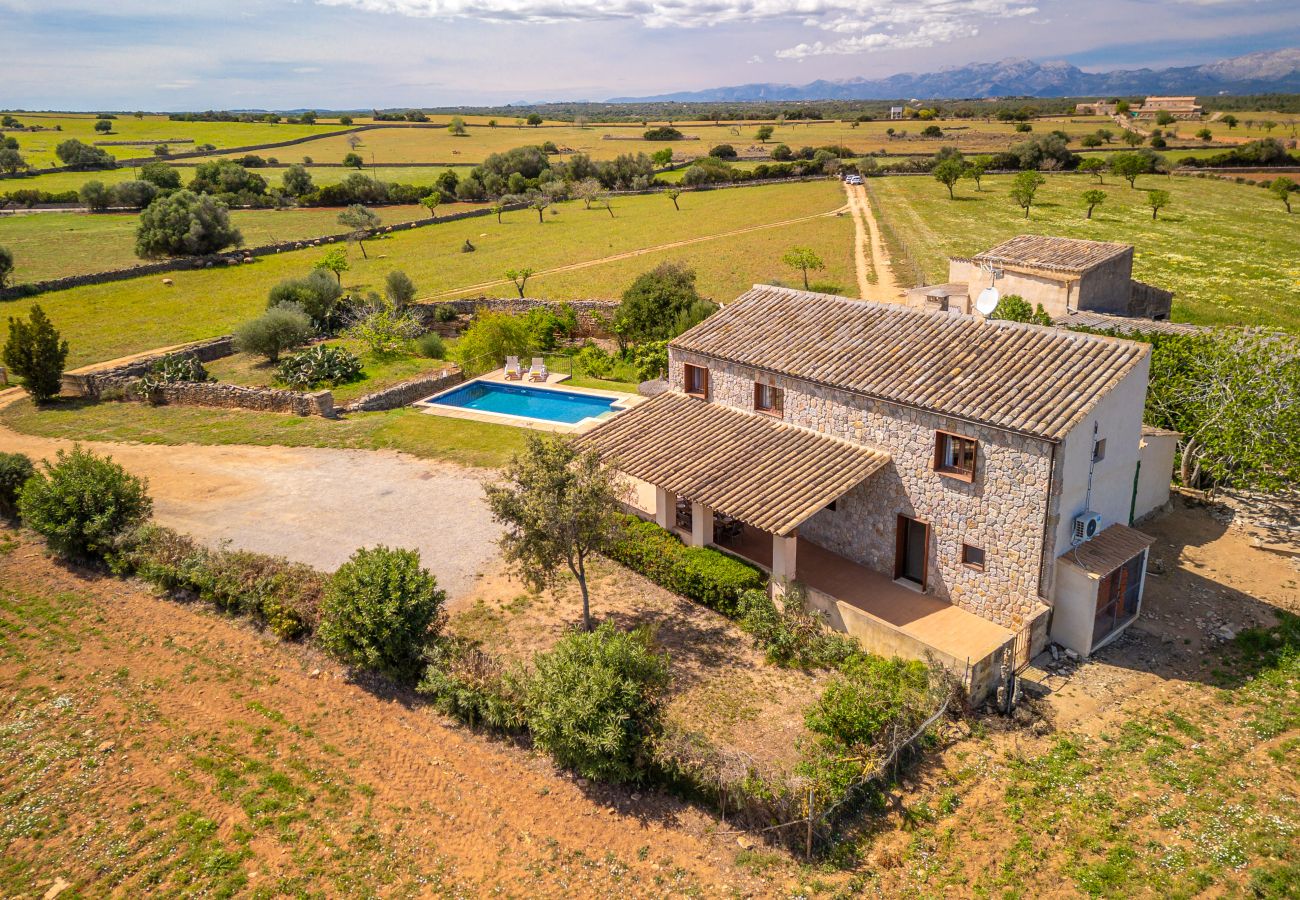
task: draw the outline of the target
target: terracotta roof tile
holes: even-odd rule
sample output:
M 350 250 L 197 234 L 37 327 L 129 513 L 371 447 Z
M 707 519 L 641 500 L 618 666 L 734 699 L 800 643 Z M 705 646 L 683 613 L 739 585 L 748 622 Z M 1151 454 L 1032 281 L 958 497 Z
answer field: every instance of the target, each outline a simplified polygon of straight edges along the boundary
M 997 263 L 1063 272 L 1082 273 L 1132 249 L 1127 244 L 1038 235 L 1018 235 L 990 249 L 977 254 L 972 259 L 977 262 Z
M 1146 344 L 1026 324 L 989 320 L 760 285 L 671 342 L 674 348 L 958 418 L 1053 440 L 1059 439 L 1150 352 Z
M 886 465 L 891 457 L 881 451 L 675 392 L 667 392 L 614 417 L 579 438 L 580 444 L 598 451 L 622 472 L 699 502 L 764 531 L 784 535 Z
M 1117 523 L 1109 526 L 1094 538 L 1081 544 L 1062 555 L 1061 559 L 1069 562 L 1086 572 L 1099 578 L 1104 577 L 1128 562 L 1153 543 L 1155 539 L 1135 529 Z

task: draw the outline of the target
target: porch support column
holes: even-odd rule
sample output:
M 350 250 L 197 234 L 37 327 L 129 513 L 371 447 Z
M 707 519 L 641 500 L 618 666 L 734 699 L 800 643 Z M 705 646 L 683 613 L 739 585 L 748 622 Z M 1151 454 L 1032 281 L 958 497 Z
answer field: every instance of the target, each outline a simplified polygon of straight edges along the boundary
M 787 536 L 773 535 L 771 579 L 774 584 L 781 584 L 796 580 L 796 558 L 797 532 Z
M 691 546 L 698 547 L 705 547 L 713 542 L 713 510 L 700 502 L 692 501 L 692 521 Z
M 676 526 L 676 494 L 655 485 L 655 521 L 660 527 L 670 530 Z

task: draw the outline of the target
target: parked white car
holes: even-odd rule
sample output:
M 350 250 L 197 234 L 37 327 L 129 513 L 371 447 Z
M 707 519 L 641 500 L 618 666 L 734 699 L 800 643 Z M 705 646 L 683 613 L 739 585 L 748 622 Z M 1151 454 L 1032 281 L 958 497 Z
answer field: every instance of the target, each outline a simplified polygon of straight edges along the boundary
M 861 176 L 856 174 L 851 174 L 846 176 L 845 183 L 851 185 L 859 185 L 863 184 L 863 180 Z

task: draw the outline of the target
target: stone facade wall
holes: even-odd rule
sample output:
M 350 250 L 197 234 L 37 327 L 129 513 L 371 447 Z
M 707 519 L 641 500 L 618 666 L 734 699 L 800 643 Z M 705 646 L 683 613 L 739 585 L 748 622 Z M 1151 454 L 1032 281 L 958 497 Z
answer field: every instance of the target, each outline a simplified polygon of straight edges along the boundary
M 343 413 L 386 410 L 405 406 L 438 393 L 465 380 L 462 372 L 456 366 L 449 366 L 429 376 L 404 382 L 364 396 L 340 408 Z
M 800 526 L 799 534 L 843 556 L 890 577 L 894 576 L 899 514 L 927 522 L 931 530 L 926 591 L 1007 628 L 1021 628 L 1040 608 L 1039 580 L 1043 566 L 1045 525 L 1052 473 L 1052 445 L 1047 442 L 792 379 L 766 375 L 752 369 L 671 350 L 670 377 L 674 389 L 683 390 L 683 362 L 709 366 L 710 401 L 752 411 L 754 378 L 758 377 L 784 390 L 783 421 L 883 450 L 891 455 L 891 464 L 840 499 L 834 511 L 824 510 Z M 952 432 L 978 440 L 976 475 L 971 484 L 933 471 L 936 430 Z M 963 542 L 985 550 L 985 567 L 983 572 L 961 564 Z

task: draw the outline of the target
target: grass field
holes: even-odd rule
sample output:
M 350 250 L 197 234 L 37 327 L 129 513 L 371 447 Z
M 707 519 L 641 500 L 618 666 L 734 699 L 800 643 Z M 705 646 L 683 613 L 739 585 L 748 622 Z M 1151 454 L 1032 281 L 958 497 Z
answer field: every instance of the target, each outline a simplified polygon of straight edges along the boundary
M 33 132 L 9 132 L 20 142 L 20 151 L 29 164 L 35 167 L 47 167 L 61 165 L 53 150 L 61 142 L 72 137 L 91 145 L 98 141 L 147 141 L 183 138 L 193 139 L 193 144 L 170 144 L 174 152 L 187 152 L 199 144 L 210 143 L 219 149 L 289 140 L 340 129 L 338 123 L 310 125 L 222 123 L 216 122 L 172 122 L 164 116 L 146 115 L 140 120 L 129 114 L 120 114 L 112 123 L 114 131 L 103 136 L 94 131 L 95 115 L 89 114 L 15 113 L 15 117 L 26 127 L 37 126 L 52 130 Z M 146 146 L 109 146 L 102 148 L 118 159 L 150 157 L 153 147 Z
M 1106 201 L 1087 221 L 1079 196 L 1095 182 L 1084 175 L 1049 175 L 1027 220 L 1009 196 L 1010 176 L 985 177 L 982 192 L 977 193 L 972 182 L 959 182 L 956 201 L 950 201 L 944 188 L 930 177 L 868 179 L 868 190 L 892 240 L 897 274 L 904 285 L 915 281 L 907 261 L 911 259 L 931 283 L 947 280 L 947 256 L 973 254 L 1019 233 L 1034 233 L 1130 243 L 1136 246 L 1134 277 L 1175 292 L 1172 319 L 1202 324 L 1265 325 L 1300 331 L 1300 217 L 1287 215 L 1281 203 L 1259 188 L 1214 179 L 1150 176 L 1138 178 L 1136 191 L 1106 176 Z M 1147 188 L 1167 190 L 1173 198 L 1155 222 L 1145 204 Z
M 651 195 L 616 199 L 613 220 L 602 210 L 585 211 L 579 202 L 563 204 L 540 225 L 532 210 L 507 214 L 502 225 L 490 216 L 418 229 L 367 242 L 368 261 L 353 247 L 343 285 L 354 290 L 377 289 L 388 271 L 400 267 L 416 281 L 422 298 L 448 291 L 505 295 L 514 292 L 507 284 L 467 290 L 480 283 L 501 281 L 507 268 L 528 266 L 538 270 L 599 260 L 669 243 L 828 213 L 844 205 L 843 188 L 834 181 L 698 192 L 683 196 L 679 213 L 666 197 Z M 180 271 L 168 274 L 175 284 L 164 288 L 158 276 L 80 287 L 2 304 L 4 315 L 23 314 L 38 301 L 71 344 L 70 367 L 224 333 L 262 309 L 270 286 L 287 277 L 305 274 L 322 255 L 320 247 L 257 258 L 254 263 L 230 269 Z M 852 220 L 845 216 L 817 219 L 702 241 L 654 254 L 610 260 L 600 265 L 536 278 L 528 283 L 528 295 L 561 298 L 618 296 L 634 276 L 664 257 L 682 260 L 698 269 L 701 291 L 722 300 L 733 298 L 759 280 L 793 277 L 778 260 L 791 245 L 810 245 L 825 257 L 828 267 L 817 279 L 852 285 Z M 472 253 L 460 252 L 467 239 L 478 249 Z
M 0 217 L 0 243 L 14 253 L 16 265 L 13 281 L 18 284 L 78 274 L 104 271 L 143 263 L 135 254 L 135 234 L 139 216 L 131 213 L 35 213 Z M 233 210 L 230 217 L 243 233 L 245 246 L 253 247 L 285 240 L 304 239 L 347 231 L 337 221 L 340 210 L 335 208 L 276 210 Z M 378 211 L 385 224 L 394 224 L 427 217 L 428 213 L 422 206 L 386 206 Z

